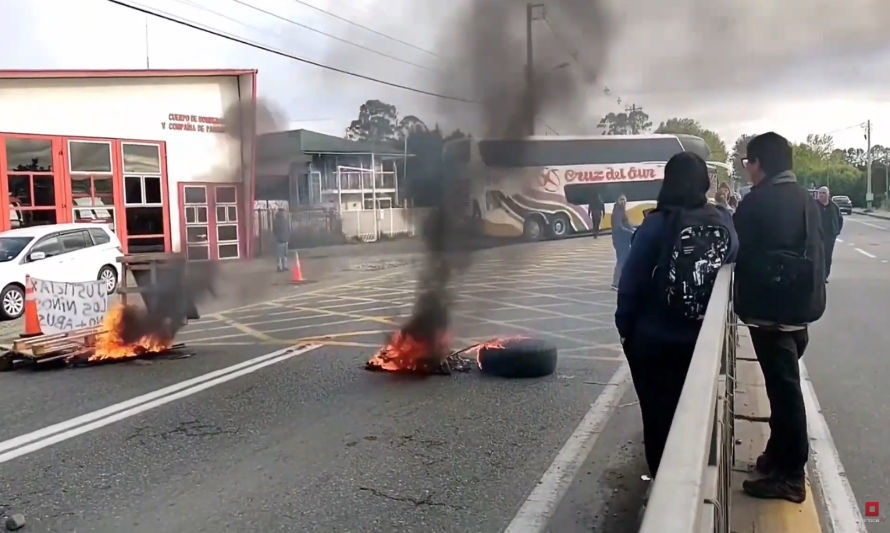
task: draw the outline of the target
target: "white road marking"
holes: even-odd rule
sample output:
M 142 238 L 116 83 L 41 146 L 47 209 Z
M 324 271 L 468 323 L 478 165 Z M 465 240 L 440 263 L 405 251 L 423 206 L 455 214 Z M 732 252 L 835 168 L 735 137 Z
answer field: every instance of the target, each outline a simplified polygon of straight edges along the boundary
M 0 442 L 0 464 L 63 441 L 196 393 L 305 353 L 317 349 L 321 346 L 312 344 L 295 346 L 270 353 L 154 391 L 66 421 L 55 424 L 15 438 Z
M 855 247 L 855 243 L 851 242 L 847 243 L 850 247 Z
M 596 400 L 562 448 L 552 463 L 507 527 L 504 533 L 523 533 L 542 532 L 546 530 L 547 524 L 580 468 L 590 453 L 596 441 L 630 384 L 630 374 L 628 365 L 624 362 L 612 376 L 605 389 Z
M 866 251 L 859 248 L 855 248 L 855 250 L 863 255 L 872 259 L 874 259 L 877 257 L 876 256 Z
M 843 239 L 839 238 L 836 238 L 836 241 L 842 243 L 844 242 Z
M 883 230 L 887 230 L 888 228 L 887 227 L 869 222 L 864 221 L 857 218 L 850 218 L 846 220 L 850 221 L 877 229 Z
M 867 533 L 864 520 L 860 512 L 858 503 L 850 485 L 820 406 L 805 364 L 802 360 L 800 364 L 802 390 L 806 409 L 811 454 L 815 471 L 819 482 L 812 485 L 820 491 L 834 533 Z

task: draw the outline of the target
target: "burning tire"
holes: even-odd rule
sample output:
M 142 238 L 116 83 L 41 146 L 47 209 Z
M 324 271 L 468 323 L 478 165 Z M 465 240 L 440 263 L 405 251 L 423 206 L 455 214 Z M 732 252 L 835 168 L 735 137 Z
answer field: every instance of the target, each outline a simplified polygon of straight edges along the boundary
M 489 343 L 480 348 L 477 358 L 480 370 L 485 373 L 501 377 L 512 378 L 528 378 L 548 376 L 555 371 L 557 362 L 557 348 L 549 343 L 538 339 L 524 338 L 516 339 L 506 339 L 498 344 Z

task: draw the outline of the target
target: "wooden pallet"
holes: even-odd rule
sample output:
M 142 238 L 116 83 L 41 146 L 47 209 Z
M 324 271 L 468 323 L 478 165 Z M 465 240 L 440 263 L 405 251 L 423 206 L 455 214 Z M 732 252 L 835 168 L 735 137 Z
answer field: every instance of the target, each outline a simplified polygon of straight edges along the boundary
M 94 326 L 56 334 L 42 335 L 30 338 L 14 340 L 11 352 L 26 358 L 37 359 L 59 353 L 78 351 L 90 346 L 94 346 L 100 330 L 98 326 Z

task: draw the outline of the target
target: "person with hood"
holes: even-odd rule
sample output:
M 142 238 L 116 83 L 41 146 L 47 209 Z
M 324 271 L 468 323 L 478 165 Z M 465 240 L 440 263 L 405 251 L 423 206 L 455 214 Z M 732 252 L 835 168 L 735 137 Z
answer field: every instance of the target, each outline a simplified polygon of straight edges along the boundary
M 291 234 L 290 221 L 285 208 L 279 208 L 276 213 L 273 222 L 273 234 L 276 242 L 277 260 L 277 272 L 284 272 L 288 270 L 288 247 Z
M 621 194 L 613 206 L 611 217 L 611 225 L 612 241 L 616 256 L 616 262 L 613 275 L 612 289 L 617 291 L 623 268 L 631 247 L 631 243 L 635 229 L 630 222 L 627 215 L 626 210 L 627 199 L 625 195 Z
M 703 316 L 718 271 L 724 264 L 733 262 L 739 244 L 731 220 L 708 202 L 707 193 L 710 186 L 706 161 L 692 152 L 683 152 L 672 157 L 665 166 L 665 176 L 655 209 L 645 219 L 637 231 L 619 285 L 615 321 L 639 400 L 643 423 L 646 460 L 653 477 L 657 471 L 702 323 Z M 714 253 L 690 253 L 684 260 L 675 253 L 688 244 L 696 244 L 695 249 Z M 686 304 L 697 301 L 694 312 L 689 314 Z M 676 287 L 693 287 L 687 293 Z M 668 272 L 678 281 L 672 282 Z
M 800 379 L 799 361 L 808 345 L 808 325 L 821 317 L 826 306 L 825 265 L 822 223 L 819 208 L 807 189 L 798 184 L 793 168 L 793 150 L 788 140 L 772 131 L 755 137 L 747 144 L 747 156 L 742 162 L 754 185 L 740 203 L 734 217 L 740 243 L 735 275 L 734 307 L 739 319 L 748 325 L 755 353 L 762 371 L 770 405 L 770 435 L 764 451 L 756 460 L 756 470 L 763 477 L 743 482 L 743 491 L 752 497 L 787 500 L 800 504 L 806 499 L 805 468 L 808 457 L 808 440 L 806 414 Z

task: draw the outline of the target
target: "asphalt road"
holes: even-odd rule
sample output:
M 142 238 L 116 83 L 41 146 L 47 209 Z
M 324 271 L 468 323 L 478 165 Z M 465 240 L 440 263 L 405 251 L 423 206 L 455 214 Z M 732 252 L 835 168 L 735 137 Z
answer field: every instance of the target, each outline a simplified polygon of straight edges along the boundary
M 868 524 L 869 531 L 890 531 L 890 422 L 890 394 L 887 389 L 890 382 L 890 221 L 858 215 L 847 216 L 841 241 L 837 243 L 828 293 L 828 306 L 825 316 L 811 328 L 811 343 L 804 358 L 843 465 L 863 514 L 865 502 L 878 502 L 885 522 Z
M 557 373 L 549 378 L 513 381 L 483 377 L 477 372 L 420 379 L 366 372 L 362 366 L 384 338 L 408 317 L 414 297 L 414 271 L 408 267 L 354 274 L 339 282 L 281 289 L 269 302 L 204 317 L 179 335 L 195 355 L 186 359 L 133 362 L 88 368 L 0 374 L 0 509 L 24 513 L 32 531 L 499 531 L 509 524 L 597 399 L 624 362 L 612 323 L 614 293 L 609 290 L 613 254 L 608 240 L 581 239 L 504 247 L 476 253 L 471 267 L 456 278 L 455 344 L 470 343 L 497 336 L 526 334 L 552 341 L 561 350 Z M 610 419 L 549 522 L 552 531 L 634 531 L 643 490 L 639 413 L 630 391 L 609 407 Z

